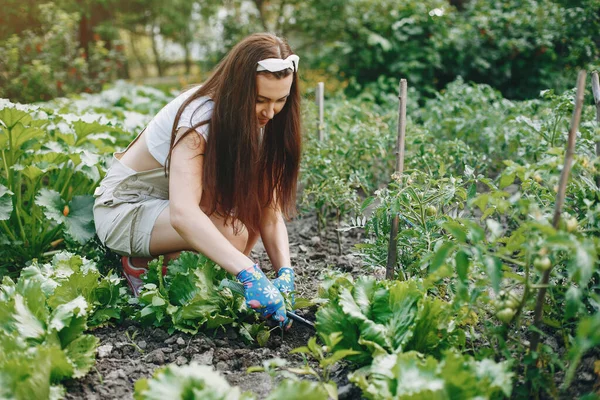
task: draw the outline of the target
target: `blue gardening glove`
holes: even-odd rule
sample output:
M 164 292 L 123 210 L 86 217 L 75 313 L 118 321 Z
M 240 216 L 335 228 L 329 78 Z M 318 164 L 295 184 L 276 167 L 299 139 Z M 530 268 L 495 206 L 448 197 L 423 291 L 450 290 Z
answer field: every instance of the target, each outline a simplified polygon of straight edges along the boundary
M 295 304 L 295 297 L 293 292 L 295 291 L 295 279 L 294 270 L 290 267 L 283 267 L 278 270 L 277 278 L 273 280 L 273 284 L 281 293 L 286 294 L 290 294 L 290 300 L 293 307 Z
M 285 305 L 283 297 L 279 291 L 264 274 L 257 264 L 238 273 L 237 280 L 242 283 L 245 289 L 244 294 L 247 305 L 265 317 L 270 317 L 277 322 L 280 326 L 287 327 L 289 323 L 286 313 Z

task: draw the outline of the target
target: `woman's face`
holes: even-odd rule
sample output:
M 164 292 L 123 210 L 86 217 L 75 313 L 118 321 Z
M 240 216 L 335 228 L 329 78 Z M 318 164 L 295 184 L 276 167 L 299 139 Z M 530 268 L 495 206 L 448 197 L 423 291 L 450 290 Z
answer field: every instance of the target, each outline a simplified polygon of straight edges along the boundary
M 290 91 L 293 80 L 293 73 L 282 79 L 275 78 L 272 74 L 258 74 L 256 78 L 258 94 L 257 92 L 256 112 L 260 127 L 264 127 L 274 116 L 275 114 L 279 113 L 284 106 Z

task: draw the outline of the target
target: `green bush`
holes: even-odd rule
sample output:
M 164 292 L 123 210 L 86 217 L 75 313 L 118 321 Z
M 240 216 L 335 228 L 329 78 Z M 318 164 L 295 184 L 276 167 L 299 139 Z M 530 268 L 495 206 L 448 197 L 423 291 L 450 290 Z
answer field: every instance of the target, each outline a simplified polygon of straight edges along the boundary
M 97 40 L 91 43 L 87 54 L 77 43 L 78 14 L 69 14 L 50 3 L 39 6 L 42 32 L 25 31 L 18 35 L 12 35 L 0 44 L 0 76 L 0 97 L 20 102 L 31 102 L 42 101 L 71 93 L 100 91 L 104 84 L 112 80 L 116 69 L 121 66 L 123 56 L 118 47 L 110 50 L 106 48 L 103 41 Z
M 466 81 L 488 84 L 499 90 L 508 98 L 535 98 L 540 90 L 548 88 L 563 91 L 574 84 L 577 68 L 584 67 L 598 59 L 598 33 L 600 29 L 600 4 L 593 0 L 574 2 L 555 0 L 466 1 L 459 11 L 444 0 L 428 0 L 421 2 L 356 0 L 323 4 L 313 1 L 303 6 L 304 14 L 298 17 L 295 27 L 308 37 L 321 37 L 326 39 L 315 42 L 306 60 L 315 67 L 324 68 L 349 81 L 348 94 L 357 95 L 373 84 L 382 89 L 388 86 L 386 79 L 408 78 L 409 86 L 416 87 L 421 94 L 430 95 L 461 75 Z

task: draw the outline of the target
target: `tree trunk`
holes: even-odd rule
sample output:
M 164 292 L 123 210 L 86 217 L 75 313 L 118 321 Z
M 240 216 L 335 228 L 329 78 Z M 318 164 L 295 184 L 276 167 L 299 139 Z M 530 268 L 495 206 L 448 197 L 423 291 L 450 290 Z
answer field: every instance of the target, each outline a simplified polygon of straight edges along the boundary
M 147 67 L 145 63 L 141 57 L 136 46 L 133 32 L 130 32 L 129 37 L 129 42 L 131 50 L 141 70 L 144 77 L 148 77 L 148 72 Z
M 155 64 L 157 68 L 158 76 L 161 77 L 165 74 L 164 73 L 158 49 L 158 45 L 156 40 L 156 36 L 154 32 L 154 30 L 155 26 L 152 26 L 151 34 L 152 46 L 153 53 L 155 60 Z
M 86 59 L 89 54 L 89 43 L 91 40 L 91 36 L 88 17 L 83 13 L 79 22 L 79 28 L 78 35 L 79 47 L 83 49 L 85 53 Z
M 266 21 L 266 17 L 264 9 L 264 5 L 265 1 L 263 0 L 254 0 L 255 5 L 259 13 L 259 15 L 260 21 L 264 31 L 269 31 Z
M 185 61 L 184 59 L 185 65 L 185 73 L 188 77 L 191 73 L 191 67 L 192 63 L 191 58 L 190 44 L 191 43 L 187 42 L 182 46 L 184 47 L 185 55 Z

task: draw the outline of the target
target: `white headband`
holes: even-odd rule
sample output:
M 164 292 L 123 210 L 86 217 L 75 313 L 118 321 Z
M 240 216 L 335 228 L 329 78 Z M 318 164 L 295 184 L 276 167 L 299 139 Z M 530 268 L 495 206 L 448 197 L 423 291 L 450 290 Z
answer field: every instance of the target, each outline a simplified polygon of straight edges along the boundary
M 258 62 L 257 72 L 262 71 L 278 72 L 289 68 L 296 72 L 298 71 L 299 56 L 293 54 L 285 59 L 271 58 L 262 60 Z

